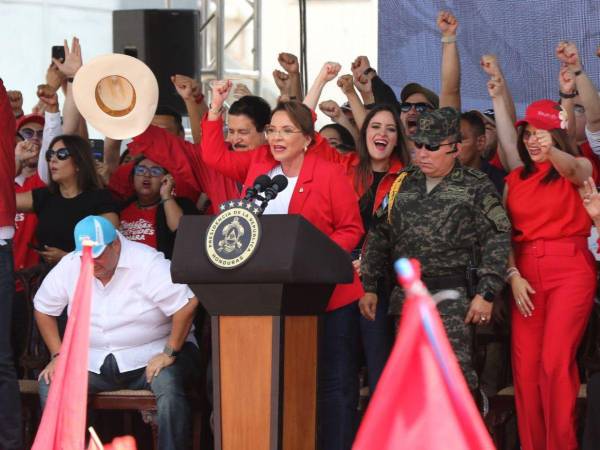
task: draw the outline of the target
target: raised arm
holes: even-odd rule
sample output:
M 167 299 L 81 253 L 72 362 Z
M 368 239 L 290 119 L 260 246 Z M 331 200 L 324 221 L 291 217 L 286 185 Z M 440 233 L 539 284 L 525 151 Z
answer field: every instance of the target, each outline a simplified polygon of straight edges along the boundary
M 354 83 L 360 94 L 363 100 L 364 105 L 372 105 L 376 102 L 373 90 L 373 80 L 377 75 L 376 71 L 371 66 L 368 57 L 364 56 L 358 56 L 351 65 L 351 69 Z
M 328 62 L 323 65 L 315 80 L 309 89 L 303 101 L 304 104 L 314 111 L 319 101 L 323 89 L 325 85 L 337 76 L 341 68 L 340 64 L 333 62 Z
M 63 125 L 63 132 L 66 134 L 75 134 L 82 135 L 82 121 L 84 121 L 75 104 L 72 91 L 72 82 L 68 81 L 73 79 L 79 69 L 82 65 L 82 60 L 81 47 L 78 38 L 74 37 L 70 48 L 65 39 L 64 43 L 65 59 L 63 63 L 59 60 L 53 59 L 54 64 L 67 80 L 67 85 L 65 99 Z
M 298 59 L 296 55 L 289 53 L 280 53 L 278 56 L 278 61 L 280 65 L 286 72 L 287 78 L 289 81 L 289 88 L 288 95 L 290 99 L 295 99 L 299 101 L 303 101 L 302 83 Z
M 344 75 L 338 78 L 337 83 L 338 87 L 340 87 L 342 91 L 347 98 L 349 103 L 358 129 L 360 130 L 363 124 L 366 114 L 365 108 L 354 88 L 353 75 Z
M 61 120 L 58 104 L 58 97 L 56 91 L 49 85 L 39 85 L 37 91 L 37 95 L 40 102 L 45 105 L 43 138 L 38 158 L 37 171 L 40 178 L 44 183 L 49 184 L 50 178 L 48 167 L 48 163 L 45 158 L 45 153 L 48 149 L 51 142 L 55 137 L 63 134 L 63 130 Z
M 440 108 L 449 106 L 461 110 L 460 85 L 460 77 L 461 75 L 459 54 L 456 39 L 456 33 L 458 26 L 458 22 L 455 16 L 451 12 L 445 11 L 440 11 L 437 17 L 437 25 L 441 34 L 442 50 L 441 79 L 440 104 Z
M 567 114 L 568 120 L 567 133 L 573 149 L 577 147 L 577 130 L 575 116 L 575 105 L 574 98 L 576 95 L 575 77 L 567 65 L 563 65 L 560 70 L 559 75 L 559 94 L 561 98 L 561 106 Z
M 182 75 L 173 75 L 171 80 L 177 92 L 184 102 L 189 118 L 191 126 L 192 137 L 195 144 L 199 143 L 201 139 L 201 129 L 200 125 L 203 115 L 208 111 L 208 107 L 202 94 L 198 83 L 192 78 Z
M 538 142 L 542 154 L 546 154 L 549 160 L 557 171 L 562 176 L 578 187 L 582 187 L 584 183 L 592 174 L 592 167 L 591 163 L 587 158 L 575 157 L 566 152 L 555 147 L 550 132 L 544 130 L 538 129 L 535 136 Z
M 335 101 L 331 100 L 327 100 L 319 104 L 319 109 L 334 122 L 344 127 L 350 132 L 354 139 L 355 143 L 358 141 L 359 137 L 358 129 L 354 126 L 342 111 L 339 105 Z
M 509 172 L 522 165 L 516 146 L 517 142 L 517 133 L 514 124 L 514 120 L 510 112 L 508 103 L 506 100 L 506 86 L 503 78 L 500 74 L 496 73 L 495 77 L 489 80 L 487 84 L 488 92 L 492 99 L 495 116 L 497 133 L 499 142 L 498 151 L 501 161 L 506 170 Z

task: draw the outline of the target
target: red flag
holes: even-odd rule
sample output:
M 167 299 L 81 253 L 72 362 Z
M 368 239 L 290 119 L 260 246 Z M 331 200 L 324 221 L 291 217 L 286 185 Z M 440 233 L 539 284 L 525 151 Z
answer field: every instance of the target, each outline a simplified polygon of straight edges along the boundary
M 392 352 L 364 418 L 352 450 L 493 450 L 494 446 L 471 395 L 446 335 L 442 322 L 432 299 L 419 278 L 418 270 L 411 266 L 408 260 L 403 260 L 395 266 L 402 275 L 400 279 L 407 292 L 399 332 Z
M 93 271 L 93 266 L 90 246 L 86 245 L 83 250 L 80 274 L 75 291 L 64 337 L 58 358 L 56 370 L 50 386 L 49 395 L 32 450 L 84 450 L 88 383 L 88 357 L 90 322 L 91 286 Z

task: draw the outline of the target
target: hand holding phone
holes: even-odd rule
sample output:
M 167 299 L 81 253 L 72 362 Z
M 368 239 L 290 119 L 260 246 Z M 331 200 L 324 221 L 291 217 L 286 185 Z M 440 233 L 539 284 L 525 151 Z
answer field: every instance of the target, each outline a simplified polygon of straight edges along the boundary
M 66 61 L 65 60 L 65 53 L 64 46 L 62 45 L 55 45 L 57 46 L 52 46 L 52 50 L 51 57 L 54 59 L 60 60 L 62 62 Z

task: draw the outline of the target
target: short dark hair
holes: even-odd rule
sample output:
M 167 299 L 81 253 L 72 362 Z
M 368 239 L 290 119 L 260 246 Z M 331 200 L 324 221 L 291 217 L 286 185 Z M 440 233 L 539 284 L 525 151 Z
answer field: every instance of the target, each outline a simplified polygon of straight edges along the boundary
M 59 141 L 63 142 L 65 147 L 69 149 L 71 157 L 78 170 L 76 175 L 78 188 L 82 191 L 90 191 L 102 188 L 102 182 L 96 170 L 95 162 L 92 156 L 92 149 L 88 140 L 76 135 L 58 135 L 50 143 L 48 149 L 52 149 L 55 144 Z M 57 183 L 50 178 L 48 185 L 49 190 L 53 193 L 57 193 L 59 191 Z
M 312 141 L 314 139 L 315 131 L 313 117 L 311 109 L 299 101 L 292 100 L 294 101 L 279 102 L 272 112 L 271 117 L 277 112 L 282 111 L 287 113 L 291 121 L 301 130 L 304 135 L 309 137 Z
M 240 115 L 244 115 L 250 118 L 258 132 L 263 132 L 266 125 L 270 122 L 271 112 L 271 107 L 262 97 L 251 95 L 247 95 L 232 103 L 227 114 L 236 116 Z
M 477 138 L 479 136 L 485 135 L 485 124 L 481 116 L 481 114 L 477 111 L 469 111 L 461 113 L 461 119 L 468 123 L 471 127 Z
M 318 131 L 321 133 L 327 129 L 334 129 L 340 136 L 343 145 L 352 150 L 356 149 L 356 144 L 352 135 L 348 130 L 348 129 L 341 125 L 337 123 L 332 123 L 324 126 Z
M 155 114 L 156 115 L 170 116 L 173 117 L 179 132 L 183 132 L 184 130 L 183 126 L 182 117 L 178 112 L 169 106 L 165 105 L 158 105 Z

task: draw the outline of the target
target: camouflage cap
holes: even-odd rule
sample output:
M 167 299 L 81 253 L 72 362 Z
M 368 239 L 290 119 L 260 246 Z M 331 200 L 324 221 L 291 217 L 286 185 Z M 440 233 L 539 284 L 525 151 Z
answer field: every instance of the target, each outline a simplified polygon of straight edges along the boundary
M 432 111 L 423 113 L 418 119 L 416 132 L 409 139 L 423 144 L 434 145 L 438 145 L 448 137 L 456 135 L 460 133 L 460 113 L 455 108 L 449 107 L 446 107 Z

